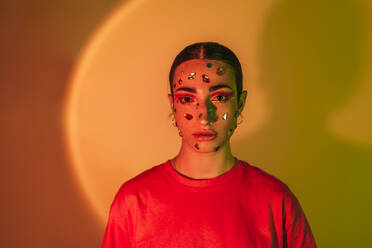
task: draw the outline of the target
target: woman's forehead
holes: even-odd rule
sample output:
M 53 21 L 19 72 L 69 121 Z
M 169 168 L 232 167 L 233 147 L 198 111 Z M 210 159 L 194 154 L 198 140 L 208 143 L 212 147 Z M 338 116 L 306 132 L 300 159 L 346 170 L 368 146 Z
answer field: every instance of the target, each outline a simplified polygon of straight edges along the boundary
M 235 80 L 235 75 L 234 70 L 232 66 L 224 62 L 219 60 L 201 59 L 194 59 L 183 62 L 176 69 L 173 78 L 173 87 L 175 88 L 184 87 L 182 86 L 206 87 L 214 85 L 223 83 L 224 84 L 230 85 L 232 89 L 236 89 Z

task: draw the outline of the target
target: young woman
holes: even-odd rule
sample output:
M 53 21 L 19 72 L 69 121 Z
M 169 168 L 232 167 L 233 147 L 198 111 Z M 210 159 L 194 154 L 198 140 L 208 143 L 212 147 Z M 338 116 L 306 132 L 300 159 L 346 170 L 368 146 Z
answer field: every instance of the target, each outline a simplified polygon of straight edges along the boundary
M 312 232 L 298 201 L 286 185 L 271 175 L 233 156 L 230 147 L 230 139 L 237 126 L 237 120 L 244 107 L 247 92 L 242 90 L 242 72 L 240 62 L 231 50 L 217 43 L 206 42 L 193 44 L 187 47 L 175 58 L 169 74 L 171 92 L 168 97 L 172 111 L 182 142 L 179 154 L 174 158 L 153 167 L 123 184 L 112 203 L 102 248 L 135 247 L 189 248 L 252 247 L 316 247 Z

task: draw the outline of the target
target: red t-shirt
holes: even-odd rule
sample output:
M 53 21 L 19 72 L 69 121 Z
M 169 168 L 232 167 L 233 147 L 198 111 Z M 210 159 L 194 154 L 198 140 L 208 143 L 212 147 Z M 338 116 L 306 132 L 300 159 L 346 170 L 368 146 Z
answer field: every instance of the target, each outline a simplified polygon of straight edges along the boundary
M 102 248 L 160 247 L 165 248 L 209 248 L 286 247 L 301 247 L 312 248 L 316 246 L 312 233 L 298 200 L 284 183 L 260 169 L 250 165 L 244 161 L 238 160 L 232 168 L 220 176 L 209 179 L 190 179 L 180 174 L 173 168 L 169 160 L 147 170 L 123 184 L 116 195 L 111 207 Z

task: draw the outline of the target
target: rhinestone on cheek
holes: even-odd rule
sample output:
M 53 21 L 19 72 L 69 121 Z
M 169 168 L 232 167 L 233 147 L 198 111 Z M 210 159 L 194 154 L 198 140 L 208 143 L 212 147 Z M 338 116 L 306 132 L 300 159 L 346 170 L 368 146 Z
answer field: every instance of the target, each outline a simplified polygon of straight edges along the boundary
M 220 148 L 220 146 L 218 146 L 215 148 L 215 152 L 217 152 Z
M 194 146 L 195 148 L 199 150 L 199 146 L 197 142 Z
M 228 115 L 227 113 L 224 113 L 222 117 L 223 120 L 226 120 Z
M 184 116 L 186 119 L 191 120 L 193 117 L 191 114 L 185 113 Z
M 212 63 L 207 63 L 207 67 L 210 68 L 212 67 Z
M 203 117 L 202 116 L 202 113 L 200 113 L 198 117 L 199 118 Z

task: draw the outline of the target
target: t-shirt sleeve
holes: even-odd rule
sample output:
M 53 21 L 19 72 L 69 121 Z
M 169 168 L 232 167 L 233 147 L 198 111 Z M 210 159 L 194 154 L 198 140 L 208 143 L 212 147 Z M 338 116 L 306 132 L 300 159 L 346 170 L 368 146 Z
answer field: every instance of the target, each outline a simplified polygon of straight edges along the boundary
M 284 188 L 284 198 L 283 202 L 284 208 L 284 221 L 283 225 L 284 229 L 284 247 L 293 248 L 316 248 L 316 244 L 310 227 L 303 211 L 298 200 L 295 196 L 289 189 L 286 185 Z
M 121 187 L 115 198 L 111 205 L 107 224 L 101 248 L 124 248 L 122 247 L 130 248 L 134 246 L 132 246 L 133 234 L 133 228 L 131 223 L 133 223 L 130 213 L 129 209 L 125 201 L 125 196 Z

